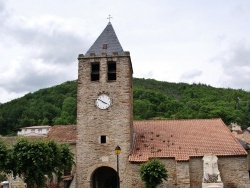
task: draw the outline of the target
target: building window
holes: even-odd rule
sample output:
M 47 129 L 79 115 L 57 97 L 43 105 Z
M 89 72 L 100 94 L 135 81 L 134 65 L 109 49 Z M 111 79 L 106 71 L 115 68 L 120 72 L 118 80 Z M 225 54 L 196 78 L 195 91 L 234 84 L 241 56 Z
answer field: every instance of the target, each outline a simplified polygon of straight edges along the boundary
M 92 63 L 91 66 L 91 81 L 98 81 L 100 76 L 100 63 L 98 62 L 94 62 L 96 63 Z
M 107 49 L 107 44 L 103 44 L 103 49 Z
M 106 143 L 106 136 L 105 135 L 101 135 L 100 139 L 100 143 L 103 143 L 101 144 Z
M 108 79 L 109 81 L 116 80 L 116 62 L 110 61 L 112 62 L 108 62 Z

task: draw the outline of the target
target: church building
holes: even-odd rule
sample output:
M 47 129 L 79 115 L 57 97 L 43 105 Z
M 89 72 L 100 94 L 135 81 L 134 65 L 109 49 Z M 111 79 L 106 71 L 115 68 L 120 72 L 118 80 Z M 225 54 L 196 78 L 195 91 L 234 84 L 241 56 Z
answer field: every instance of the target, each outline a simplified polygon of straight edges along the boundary
M 77 124 L 76 132 L 77 136 L 76 143 L 76 188 L 112 188 L 117 187 L 117 183 L 123 188 L 140 188 L 144 187 L 144 183 L 140 179 L 139 172 L 140 164 L 147 161 L 152 158 L 158 158 L 165 165 L 168 172 L 168 180 L 163 182 L 159 187 L 180 188 L 201 188 L 204 182 L 204 156 L 209 155 L 215 156 L 219 160 L 214 164 L 217 168 L 217 174 L 226 188 L 232 187 L 245 188 L 250 187 L 249 176 L 247 166 L 247 153 L 230 131 L 221 119 L 166 120 L 153 120 L 133 121 L 133 71 L 131 58 L 129 51 L 124 51 L 119 41 L 111 23 L 110 22 L 87 52 L 78 56 L 79 65 L 78 69 Z M 118 145 L 121 150 L 119 154 L 114 152 Z M 117 169 L 119 173 L 119 179 L 118 177 Z

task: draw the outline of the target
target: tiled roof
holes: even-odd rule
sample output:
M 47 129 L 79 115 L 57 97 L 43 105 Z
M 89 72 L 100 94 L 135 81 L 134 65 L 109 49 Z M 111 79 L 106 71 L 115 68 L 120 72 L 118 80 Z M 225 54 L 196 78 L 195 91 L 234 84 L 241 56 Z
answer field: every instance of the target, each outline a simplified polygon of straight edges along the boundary
M 50 130 L 47 136 L 48 139 L 52 139 L 56 141 L 57 142 L 61 142 L 76 143 L 76 125 L 54 125 Z
M 183 161 L 188 160 L 192 157 L 204 156 L 206 154 L 213 154 L 219 156 L 224 156 L 247 155 L 247 153 L 230 131 L 221 119 L 196 119 L 192 120 L 156 120 L 134 121 L 135 140 L 134 140 L 132 153 L 129 158 L 129 161 L 134 162 L 139 162 L 146 161 L 150 158 L 154 157 L 163 158 L 173 158 L 178 161 Z
M 103 31 L 94 43 L 90 48 L 85 55 L 85 56 L 89 56 L 91 54 L 89 53 L 94 53 L 97 55 L 101 55 L 101 53 L 107 53 L 107 55 L 112 55 L 114 51 L 115 52 L 118 52 L 119 55 L 123 55 L 123 49 L 118 39 L 111 23 L 109 22 L 105 29 Z

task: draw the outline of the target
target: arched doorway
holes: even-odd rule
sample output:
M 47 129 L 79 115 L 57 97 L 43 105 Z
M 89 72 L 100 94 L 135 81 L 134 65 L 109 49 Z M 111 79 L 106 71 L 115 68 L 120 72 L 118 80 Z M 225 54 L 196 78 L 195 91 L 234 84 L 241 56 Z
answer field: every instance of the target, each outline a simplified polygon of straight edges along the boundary
M 92 188 L 116 188 L 117 186 L 117 173 L 113 168 L 107 167 L 103 166 L 105 167 L 100 167 L 96 169 L 93 173 L 92 178 Z

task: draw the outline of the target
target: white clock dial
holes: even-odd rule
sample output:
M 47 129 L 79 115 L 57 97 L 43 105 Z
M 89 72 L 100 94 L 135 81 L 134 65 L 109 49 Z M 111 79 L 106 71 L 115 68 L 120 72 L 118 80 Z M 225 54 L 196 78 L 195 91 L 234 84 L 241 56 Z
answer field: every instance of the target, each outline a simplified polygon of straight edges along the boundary
M 96 100 L 96 106 L 101 109 L 107 109 L 111 104 L 111 100 L 109 96 L 105 94 L 101 94 L 101 96 L 100 94 Z

